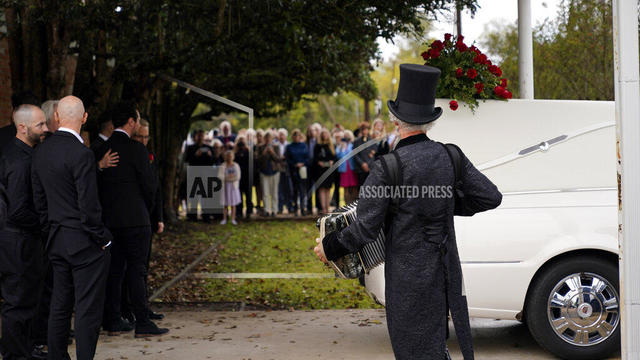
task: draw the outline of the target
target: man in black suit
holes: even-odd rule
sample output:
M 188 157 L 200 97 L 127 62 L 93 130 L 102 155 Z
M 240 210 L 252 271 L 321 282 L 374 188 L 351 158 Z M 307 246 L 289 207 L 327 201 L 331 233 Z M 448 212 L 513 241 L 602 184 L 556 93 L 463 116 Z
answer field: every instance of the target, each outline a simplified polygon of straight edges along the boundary
M 84 145 L 79 133 L 88 116 L 80 99 L 68 96 L 60 100 L 56 113 L 60 126 L 57 132 L 36 148 L 33 158 L 32 175 L 34 202 L 43 231 L 49 235 L 46 246 L 53 269 L 53 293 L 48 332 L 49 359 L 70 359 L 67 350 L 70 321 L 75 302 L 75 334 L 78 359 L 92 359 L 95 353 L 103 311 L 95 311 L 103 308 L 106 281 L 110 259 L 111 234 L 102 222 L 102 209 L 99 201 L 96 174 L 96 164 L 94 154 Z
M 7 189 L 8 211 L 7 225 L 0 232 L 0 288 L 5 300 L 2 309 L 2 337 L 0 341 L 0 352 L 5 359 L 25 359 L 30 357 L 32 349 L 30 338 L 30 329 L 36 312 L 42 277 L 42 246 L 40 240 L 39 218 L 34 205 L 31 183 L 31 168 L 33 149 L 40 142 L 46 128 L 45 115 L 36 105 L 21 105 L 13 112 L 13 120 L 17 129 L 16 137 L 4 147 L 0 162 L 0 182 Z
M 146 264 L 149 251 L 149 239 L 151 235 L 150 209 L 153 208 L 157 185 L 157 179 L 153 176 L 148 153 L 144 145 L 130 138 L 139 126 L 140 116 L 134 104 L 122 103 L 113 108 L 112 119 L 115 130 L 103 146 L 98 158 L 109 149 L 118 153 L 120 157 L 118 166 L 102 170 L 99 174 L 100 188 L 100 196 L 104 212 L 105 223 L 114 235 L 114 241 L 107 290 L 107 302 L 105 308 L 105 328 L 113 336 L 127 329 L 126 325 L 121 316 L 122 281 L 126 281 L 132 307 L 136 320 L 135 337 L 143 337 L 161 335 L 169 330 L 159 328 L 150 320 L 147 305 L 146 280 L 147 273 Z
M 107 109 L 100 117 L 98 120 L 100 129 L 97 137 L 93 141 L 90 146 L 91 150 L 97 154 L 101 149 L 103 145 L 109 138 L 112 134 L 114 130 L 113 123 L 111 117 L 111 112 Z
M 152 169 L 153 175 L 157 180 L 158 186 L 156 189 L 155 200 L 153 208 L 150 214 L 150 218 L 152 233 L 162 234 L 164 230 L 162 186 L 160 184 L 158 172 L 158 160 L 153 152 L 149 151 L 149 161 Z M 150 136 L 149 122 L 144 119 L 141 119 L 139 128 L 134 135 L 133 139 L 141 143 L 147 148 Z M 164 314 L 156 313 L 150 308 L 148 308 L 150 320 L 161 320 L 164 318 Z M 148 273 L 149 269 L 152 244 L 152 235 L 149 239 L 149 253 L 146 264 Z M 123 297 L 122 307 L 128 306 L 128 302 Z M 123 294 L 125 289 L 123 287 Z
M 12 106 L 14 111 L 21 105 L 29 105 L 40 106 L 40 100 L 32 92 L 28 91 L 17 93 L 12 96 Z M 0 150 L 6 145 L 12 142 L 16 135 L 16 126 L 13 121 L 10 124 L 0 128 Z
M 374 160 L 376 146 L 375 144 L 370 146 L 365 150 L 360 152 L 353 157 L 354 163 L 355 164 L 354 171 L 358 177 L 358 187 L 362 186 L 369 174 L 369 172 Z M 359 133 L 361 136 L 356 139 L 353 144 L 353 150 L 370 140 L 369 133 L 369 123 L 365 121 L 360 124 L 359 129 Z

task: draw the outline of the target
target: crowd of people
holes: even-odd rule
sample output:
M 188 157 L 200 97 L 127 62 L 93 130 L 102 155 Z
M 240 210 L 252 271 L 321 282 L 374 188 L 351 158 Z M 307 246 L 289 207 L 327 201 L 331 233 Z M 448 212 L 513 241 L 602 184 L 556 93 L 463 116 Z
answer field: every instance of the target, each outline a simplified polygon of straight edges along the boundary
M 285 213 L 299 216 L 328 213 L 332 207 L 338 207 L 342 200 L 347 204 L 357 199 L 359 186 L 363 184 L 376 157 L 388 153 L 394 141 L 398 139 L 395 132 L 387 134 L 384 121 L 378 118 L 371 123 L 362 121 L 354 132 L 337 123 L 331 130 L 317 123 L 310 124 L 304 133 L 299 129 L 292 129 L 290 137 L 288 129 L 242 129 L 234 134 L 230 123 L 224 120 L 218 128 L 209 131 L 199 130 L 193 132 L 185 144 L 183 163 L 189 166 L 223 166 L 220 176 L 224 183 L 222 197 L 223 215 L 202 211 L 199 218 L 206 222 L 218 220 L 225 225 L 229 217 L 233 225 L 237 224 L 238 217 L 248 219 L 252 216 L 272 217 Z M 188 211 L 187 218 L 194 221 L 198 219 L 198 200 L 187 196 L 187 183 L 182 183 L 181 199 Z M 344 157 L 348 157 L 337 168 L 329 171 L 332 166 Z M 369 142 L 364 150 L 351 154 L 353 150 Z M 186 180 L 186 169 L 182 175 Z M 253 151 L 251 160 L 249 152 Z M 254 188 L 256 197 L 252 196 Z
M 29 92 L 13 95 L 12 123 L 0 129 L 0 293 L 2 300 L 2 336 L 0 340 L 0 353 L 3 359 L 70 359 L 67 349 L 71 337 L 75 338 L 77 359 L 93 359 L 101 327 L 112 336 L 135 330 L 135 337 L 157 336 L 168 333 L 168 329 L 158 327 L 153 321 L 162 319 L 163 315 L 152 311 L 148 304 L 147 281 L 152 233 L 163 233 L 162 202 L 154 155 L 145 148 L 149 139 L 149 123 L 140 118 L 140 114 L 133 103 L 121 102 L 100 116 L 100 133 L 89 148 L 80 134 L 88 115 L 81 100 L 73 95 L 42 103 Z M 74 332 L 70 323 L 75 311 Z
M 42 103 L 32 94 L 28 92 L 13 96 L 12 124 L 0 129 L 0 295 L 2 299 L 2 336 L 0 340 L 0 354 L 5 359 L 68 359 L 67 345 L 75 337 L 78 359 L 93 359 L 100 329 L 113 336 L 135 330 L 135 337 L 157 336 L 169 332 L 154 323 L 164 317 L 149 308 L 147 278 L 153 233 L 164 232 L 162 195 L 154 154 L 147 149 L 150 124 L 143 119 L 133 103 L 121 102 L 98 116 L 99 132 L 88 147 L 80 132 L 88 117 L 81 99 L 71 96 Z M 387 135 L 383 121 L 377 118 L 371 126 L 364 121 L 353 132 L 337 124 L 330 130 L 314 122 L 305 131 L 280 129 L 242 129 L 235 135 L 229 122 L 222 122 L 217 130 L 193 132 L 190 145 L 185 146 L 183 162 L 191 166 L 215 166 L 222 181 L 222 214 L 201 211 L 200 220 L 237 224 L 237 219 L 286 213 L 300 216 L 327 213 L 330 207 L 355 200 L 376 156 L 387 153 L 397 135 Z M 187 213 L 189 220 L 198 220 L 197 210 Z M 328 171 L 338 160 L 349 157 L 333 171 Z M 181 191 L 185 205 L 194 201 Z M 364 144 L 370 144 L 354 155 L 350 152 Z M 70 322 L 75 311 L 75 323 L 72 332 Z M 255 187 L 257 203 L 252 198 Z M 197 209 L 197 203 L 188 206 Z

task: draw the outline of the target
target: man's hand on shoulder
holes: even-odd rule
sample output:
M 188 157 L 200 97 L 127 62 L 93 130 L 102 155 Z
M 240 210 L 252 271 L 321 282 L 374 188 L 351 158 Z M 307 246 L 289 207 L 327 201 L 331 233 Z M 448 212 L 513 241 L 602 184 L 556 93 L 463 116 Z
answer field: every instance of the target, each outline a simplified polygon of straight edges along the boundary
M 98 163 L 99 169 L 104 169 L 117 166 L 119 161 L 119 156 L 117 152 L 113 152 L 110 148 Z

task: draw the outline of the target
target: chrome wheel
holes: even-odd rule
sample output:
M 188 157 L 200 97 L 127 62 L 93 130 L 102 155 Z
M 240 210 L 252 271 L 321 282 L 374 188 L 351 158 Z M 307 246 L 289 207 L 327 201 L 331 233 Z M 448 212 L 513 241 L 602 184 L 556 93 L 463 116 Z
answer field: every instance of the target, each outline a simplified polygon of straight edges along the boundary
M 619 323 L 619 299 L 617 291 L 606 279 L 596 274 L 586 272 L 572 274 L 559 281 L 551 292 L 548 301 L 548 319 L 552 328 L 557 336 L 569 343 L 576 346 L 592 346 L 605 340 L 613 334 Z

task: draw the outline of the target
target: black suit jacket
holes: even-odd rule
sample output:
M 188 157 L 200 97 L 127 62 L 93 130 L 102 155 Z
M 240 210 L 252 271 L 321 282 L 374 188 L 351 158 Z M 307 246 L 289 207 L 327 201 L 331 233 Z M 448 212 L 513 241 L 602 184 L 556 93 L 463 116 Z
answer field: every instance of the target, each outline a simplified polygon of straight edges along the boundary
M 102 157 L 98 158 L 97 157 L 101 150 L 105 142 L 99 135 L 90 145 L 90 148 L 94 153 L 96 157 L 96 161 L 98 161 L 102 159 Z
M 71 133 L 61 131 L 57 131 L 36 148 L 33 156 L 31 173 L 35 207 L 40 217 L 40 223 L 43 231 L 48 233 L 47 248 L 50 241 L 61 226 L 84 231 L 88 237 L 100 246 L 106 245 L 112 238 L 111 233 L 107 230 L 102 221 L 102 209 L 99 201 L 96 174 L 96 166 L 94 154 Z
M 152 170 L 152 173 L 158 184 L 155 194 L 155 200 L 153 208 L 150 215 L 150 219 L 153 232 L 157 232 L 158 226 L 158 222 L 163 222 L 163 206 L 162 187 L 159 180 L 158 165 L 158 160 L 153 152 L 149 152 L 149 159 Z
M 99 161 L 109 149 L 119 154 L 119 161 L 118 166 L 104 169 L 98 173 L 100 198 L 103 209 L 103 219 L 108 228 L 122 228 L 144 226 L 150 226 L 150 213 L 154 205 L 157 186 L 157 180 L 152 171 L 148 150 L 141 143 L 131 139 L 124 133 L 116 130 L 112 135 L 103 145 L 93 161 Z
M 0 151 L 7 145 L 11 143 L 13 139 L 16 136 L 17 130 L 15 125 L 12 121 L 10 124 L 0 128 Z
M 29 146 L 17 138 L 15 138 L 4 147 L 0 161 L 0 181 L 4 186 L 7 192 L 8 205 L 7 210 L 7 225 L 11 227 L 37 232 L 40 227 L 39 218 L 34 205 L 31 176 L 32 160 L 34 149 Z
M 355 166 L 353 170 L 357 173 L 366 173 L 362 168 L 363 163 L 367 163 L 370 169 L 373 164 L 374 158 L 369 157 L 370 151 L 372 150 L 376 150 L 377 146 L 375 144 L 370 146 L 363 151 L 360 152 L 353 157 L 353 159 Z M 371 137 L 367 137 L 366 139 L 362 137 L 358 137 L 353 144 L 353 149 L 355 149 L 366 142 L 371 140 Z

